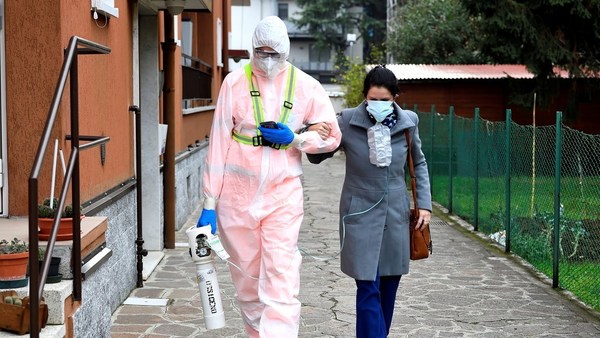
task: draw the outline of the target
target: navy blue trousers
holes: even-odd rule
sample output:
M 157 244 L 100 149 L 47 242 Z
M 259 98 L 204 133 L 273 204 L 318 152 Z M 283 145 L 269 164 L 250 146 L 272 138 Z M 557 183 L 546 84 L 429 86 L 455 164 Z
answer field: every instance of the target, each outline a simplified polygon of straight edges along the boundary
M 356 334 L 357 338 L 385 338 L 389 333 L 393 315 L 395 299 L 401 276 L 388 276 L 380 277 L 378 270 L 375 281 L 369 281 L 355 280 L 357 285 L 356 306 L 357 315 Z

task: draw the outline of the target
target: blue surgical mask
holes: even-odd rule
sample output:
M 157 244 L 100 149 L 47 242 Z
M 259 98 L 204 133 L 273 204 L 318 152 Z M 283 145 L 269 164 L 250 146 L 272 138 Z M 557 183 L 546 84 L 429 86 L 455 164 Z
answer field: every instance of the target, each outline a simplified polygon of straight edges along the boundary
M 382 122 L 389 114 L 393 112 L 393 107 L 392 105 L 393 101 L 385 101 L 371 100 L 367 100 L 367 104 L 366 109 L 373 117 L 377 122 Z

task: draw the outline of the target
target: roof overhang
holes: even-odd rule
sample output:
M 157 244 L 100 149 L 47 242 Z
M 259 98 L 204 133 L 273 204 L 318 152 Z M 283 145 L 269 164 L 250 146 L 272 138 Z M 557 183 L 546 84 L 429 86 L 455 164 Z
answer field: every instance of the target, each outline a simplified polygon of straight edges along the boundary
M 228 52 L 228 56 L 236 62 L 238 62 L 242 59 L 249 59 L 250 57 L 248 50 L 242 49 L 229 49 Z
M 458 65 L 436 64 L 392 64 L 385 67 L 390 69 L 400 81 L 407 80 L 459 80 L 475 79 L 479 80 L 488 79 L 502 79 L 506 78 L 521 79 L 531 79 L 535 76 L 528 71 L 524 65 Z
M 251 4 L 251 0 L 232 0 L 231 3 L 232 6 L 250 6 Z
M 184 10 L 189 12 L 200 11 L 212 11 L 213 1 L 211 0 L 140 0 L 145 4 L 150 6 L 156 10 L 166 10 L 170 13 L 174 15 L 181 14 Z
M 514 64 L 411 64 L 389 64 L 385 67 L 390 69 L 400 81 L 439 80 L 486 80 L 515 79 L 526 80 L 535 78 L 535 74 L 527 70 L 526 66 Z M 569 73 L 565 70 L 554 67 L 554 78 L 563 79 L 570 79 Z M 600 78 L 600 73 L 590 73 L 576 78 Z M 366 65 L 368 71 L 376 65 Z

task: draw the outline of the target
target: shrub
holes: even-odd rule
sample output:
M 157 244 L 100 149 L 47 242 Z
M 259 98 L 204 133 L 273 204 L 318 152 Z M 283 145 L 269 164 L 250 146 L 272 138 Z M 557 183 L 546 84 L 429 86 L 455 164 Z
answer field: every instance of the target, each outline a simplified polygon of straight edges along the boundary
M 341 80 L 338 82 L 341 84 L 344 94 L 345 108 L 358 106 L 364 100 L 363 89 L 364 81 L 366 74 L 365 64 L 361 63 L 348 62 L 347 69 L 341 73 Z
M 11 242 L 8 242 L 8 241 L 4 239 L 0 240 L 0 254 L 8 254 L 21 253 L 28 252 L 28 244 L 23 241 L 22 241 L 15 237 Z
M 45 254 L 46 250 L 45 247 L 40 247 L 42 246 L 38 247 L 38 259 L 39 261 L 43 261 Z
M 43 204 L 38 205 L 38 218 L 53 218 L 56 216 L 57 212 L 58 199 L 56 198 L 53 199 L 53 208 L 50 207 L 50 199 L 48 198 L 44 200 Z M 60 214 L 60 218 L 72 218 L 73 214 L 73 209 L 72 205 L 67 205 Z

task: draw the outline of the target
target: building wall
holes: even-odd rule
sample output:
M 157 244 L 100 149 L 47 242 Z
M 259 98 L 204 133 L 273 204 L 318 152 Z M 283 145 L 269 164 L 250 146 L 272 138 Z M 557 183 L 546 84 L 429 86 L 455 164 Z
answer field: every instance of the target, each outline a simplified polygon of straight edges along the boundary
M 136 250 L 135 241 L 137 237 L 136 222 L 136 193 L 134 189 L 127 194 L 97 214 L 108 217 L 109 224 L 106 234 L 106 247 L 112 251 L 112 256 L 101 266 L 83 281 L 82 288 L 82 299 L 81 306 L 75 313 L 73 318 L 74 328 L 74 337 L 81 338 L 111 337 L 111 315 L 116 309 L 129 295 L 136 285 L 137 278 L 136 261 Z
M 83 55 L 78 58 L 80 134 L 111 137 L 106 145 L 106 162 L 101 164 L 99 147 L 83 151 L 80 156 L 82 201 L 89 200 L 133 176 L 133 118 L 128 108 L 132 103 L 132 3 L 127 1 L 116 1 L 120 16 L 106 22 L 101 15 L 97 23 L 92 17 L 89 1 L 6 1 L 6 86 L 8 150 L 9 210 L 11 216 L 27 215 L 27 181 L 56 86 L 63 60 L 64 50 L 74 35 L 105 45 L 111 49 L 110 55 Z M 135 259 L 135 192 L 131 191 L 96 214 L 108 216 L 109 226 L 106 235 L 106 245 L 114 253 L 108 261 L 83 282 L 82 307 L 75 313 L 74 328 L 76 337 L 110 337 L 110 320 L 112 312 L 128 296 L 136 282 Z M 70 133 L 69 81 L 67 82 L 54 128 L 50 145 L 46 153 L 43 171 L 39 181 L 39 199 L 49 195 L 54 138 L 58 140 L 67 160 L 70 153 L 71 142 L 65 140 L 65 135 Z M 59 171 L 55 193 L 59 192 L 62 176 Z
M 222 35 L 222 45 L 224 49 L 227 42 L 227 11 L 223 11 L 223 6 L 215 1 L 213 4 L 213 12 L 209 13 L 183 13 L 185 18 L 191 20 L 193 27 L 193 41 L 192 52 L 194 56 L 211 65 L 213 79 L 211 89 L 213 99 L 211 103 L 212 106 L 216 105 L 218 95 L 223 78 L 226 71 L 224 67 L 228 61 L 224 59 L 226 54 L 224 52 L 220 61 L 217 57 L 217 20 L 220 19 L 225 31 Z M 203 111 L 191 114 L 179 114 L 181 128 L 180 130 L 177 151 L 178 153 L 186 151 L 188 146 L 204 139 L 209 136 L 214 109 L 208 109 Z M 223 62 L 219 65 L 219 61 Z
M 280 1 L 270 0 L 262 0 L 258 1 L 251 1 L 251 6 L 236 6 L 232 7 L 231 38 L 229 48 L 234 49 L 244 49 L 252 52 L 252 37 L 255 27 L 261 19 L 267 16 L 278 14 L 278 3 L 288 3 L 288 17 L 299 17 L 299 12 L 303 9 L 293 0 Z M 302 37 L 298 38 L 291 37 L 290 54 L 289 61 L 294 64 L 300 67 L 304 67 L 309 64 L 309 47 L 312 42 L 307 33 L 301 32 Z M 361 38 L 356 43 L 345 50 L 345 55 L 356 61 L 362 61 L 363 55 L 363 43 Z M 230 70 L 234 70 L 243 67 L 250 61 L 244 60 L 237 62 L 230 60 L 229 63 Z M 333 63 L 335 56 L 334 49 L 331 52 L 331 63 Z M 363 9 L 356 7 L 351 10 L 358 11 Z M 285 21 L 289 28 L 292 24 L 288 21 Z M 322 64 L 321 67 L 326 68 Z
M 132 118 L 128 110 L 132 97 L 132 43 L 130 2 L 119 2 L 120 18 L 111 18 L 103 28 L 104 20 L 93 21 L 89 1 L 56 1 L 32 2 L 10 1 L 6 2 L 6 38 L 7 108 L 9 211 L 12 216 L 27 215 L 27 180 L 56 86 L 63 60 L 63 53 L 73 35 L 94 41 L 113 49 L 110 55 L 83 55 L 79 57 L 79 93 L 80 135 L 108 136 L 112 139 L 106 145 L 106 163 L 101 164 L 99 147 L 82 152 L 80 160 L 82 176 L 81 187 L 83 201 L 95 196 L 125 180 L 133 174 Z M 40 199 L 50 195 L 52 158 L 54 139 L 58 139 L 67 160 L 70 153 L 71 142 L 65 140 L 65 135 L 70 133 L 69 86 L 67 82 L 50 144 L 45 159 L 43 172 L 39 181 Z M 59 171 L 55 193 L 60 190 L 62 179 Z
M 525 125 L 533 125 L 533 111 L 516 105 L 510 102 L 509 88 L 506 80 L 430 80 L 417 82 L 399 81 L 400 93 L 396 101 L 401 106 L 405 104 L 407 109 L 413 110 L 416 103 L 418 111 L 431 111 L 431 105 L 435 103 L 435 110 L 439 113 L 447 114 L 450 106 L 454 107 L 455 115 L 472 118 L 474 114 L 474 108 L 479 106 L 481 118 L 491 121 L 506 121 L 506 109 L 510 108 L 512 112 L 512 121 L 518 124 Z M 600 122 L 592 117 L 600 113 L 600 101 L 592 99 L 592 101 L 579 104 L 580 112 L 576 120 L 568 122 L 571 127 L 590 134 L 600 134 Z M 556 111 L 564 111 L 567 104 L 567 95 L 558 95 L 548 107 L 536 107 L 536 125 L 554 125 L 556 120 Z
M 300 17 L 298 13 L 302 11 L 302 9 L 297 3 L 295 0 L 278 0 L 277 3 L 287 3 L 288 5 L 288 13 L 289 17 L 296 18 Z M 275 4 L 275 8 L 276 12 L 278 8 L 277 4 Z
M 244 49 L 250 52 L 252 51 L 252 38 L 254 31 L 254 29 L 260 20 L 266 16 L 274 15 L 276 8 L 273 0 L 254 0 L 250 2 L 250 6 L 233 6 L 231 10 L 231 18 L 232 16 L 230 31 L 231 38 L 229 42 L 229 49 Z M 237 63 L 232 60 L 229 60 L 229 70 L 232 71 L 236 69 L 244 67 L 250 60 L 241 60 Z
M 176 168 L 176 190 L 177 194 L 176 213 L 177 214 L 176 229 L 179 230 L 186 222 L 191 214 L 198 208 L 203 197 L 203 188 L 202 177 L 205 164 L 208 142 L 202 142 L 186 153 L 179 156 Z
M 128 109 L 133 103 L 133 21 L 135 1 L 116 0 L 120 18 L 111 18 L 106 23 L 101 15 L 97 23 L 92 17 L 89 1 L 52 0 L 39 2 L 10 0 L 5 2 L 7 103 L 8 152 L 7 156 L 10 193 L 9 209 L 12 216 L 27 215 L 27 180 L 60 72 L 64 50 L 72 36 L 76 35 L 109 47 L 113 51 L 108 55 L 83 55 L 79 57 L 80 134 L 85 135 L 107 136 L 111 139 L 106 145 L 106 160 L 103 165 L 100 160 L 100 149 L 96 147 L 81 153 L 81 201 L 92 200 L 134 176 L 134 116 Z M 74 332 L 76 337 L 110 337 L 110 315 L 135 287 L 136 277 L 135 251 L 136 227 L 136 191 L 131 189 L 126 195 L 113 199 L 94 215 L 107 216 L 109 224 L 106 236 L 106 246 L 112 250 L 112 257 L 83 282 L 82 305 L 74 317 Z M 168 132 L 176 136 L 177 159 L 176 172 L 177 223 L 179 228 L 199 204 L 202 190 L 201 174 L 205 156 L 205 139 L 209 132 L 212 119 L 212 111 L 183 116 L 181 105 L 181 73 L 177 72 L 175 95 L 179 98 L 172 109 L 176 115 L 176 126 Z M 220 17 L 227 26 L 228 1 L 213 1 L 213 13 L 198 13 L 198 55 L 213 65 L 213 98 L 215 102 L 225 69 L 216 66 L 216 18 Z M 70 143 L 65 140 L 65 135 L 70 134 L 69 85 L 67 81 L 51 143 L 57 138 L 68 159 Z M 40 199 L 49 195 L 52 157 L 52 146 L 46 153 L 45 164 L 40 181 Z M 162 231 L 164 218 L 162 189 L 159 190 L 159 204 L 161 219 L 155 231 Z M 158 20 L 159 30 L 158 36 L 163 38 L 162 21 Z M 175 70 L 181 69 L 181 58 L 176 58 Z M 162 103 L 157 99 L 160 113 L 162 119 Z M 196 148 L 188 152 L 190 143 Z M 62 180 L 59 174 L 57 187 Z
M 290 46 L 290 52 L 289 61 L 293 64 L 298 66 L 303 63 L 306 64 L 309 62 L 310 46 L 310 41 L 294 41 Z
M 47 114 L 62 61 L 62 49 L 55 46 L 61 46 L 61 26 L 54 24 L 60 20 L 60 7 L 57 0 L 40 3 L 34 2 L 5 1 L 5 15 L 4 19 L 6 43 L 6 87 L 7 133 L 8 153 L 3 160 L 8 162 L 9 209 L 12 215 L 25 215 L 27 208 L 27 182 L 39 140 L 32 136 L 41 134 L 45 121 L 41 116 Z M 40 177 L 41 189 L 49 192 L 50 180 L 50 169 L 45 169 Z M 59 136 L 59 132 L 55 129 L 52 139 Z M 52 158 L 46 154 L 46 163 Z
M 588 102 L 580 104 L 580 112 L 577 119 L 573 122 L 572 127 L 585 132 L 589 134 L 600 135 L 600 121 L 596 117 L 600 112 L 600 102 L 596 101 L 597 102 Z M 596 100 L 599 96 L 595 96 Z
M 416 103 L 419 111 L 431 111 L 431 105 L 435 103 L 435 108 L 437 112 L 448 113 L 449 107 L 454 105 L 455 114 L 465 117 L 472 117 L 474 114 L 474 107 L 480 107 L 480 117 L 490 120 L 497 120 L 502 119 L 504 103 L 502 85 L 497 82 L 460 82 L 456 81 L 434 82 L 409 82 L 399 82 L 400 92 L 396 102 L 401 105 L 406 104 L 408 109 L 413 109 Z
M 161 215 L 162 205 L 161 195 L 163 191 L 162 179 L 160 175 L 160 143 L 159 132 L 160 110 L 160 99 L 159 94 L 161 90 L 159 69 L 158 65 L 160 53 L 158 33 L 158 18 L 157 13 L 151 13 L 139 17 L 139 49 L 144 52 L 139 53 L 140 80 L 139 78 L 140 94 L 141 145 L 142 151 L 141 155 L 142 183 L 142 210 L 144 241 L 144 247 L 149 250 L 162 250 L 164 241 L 163 219 Z

